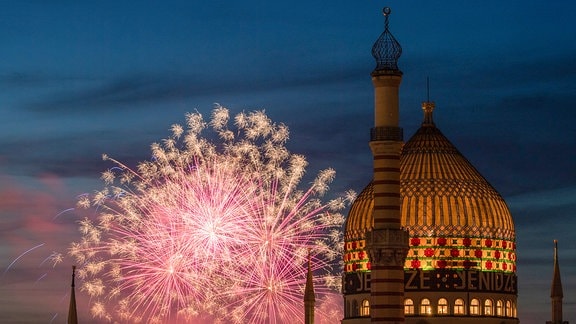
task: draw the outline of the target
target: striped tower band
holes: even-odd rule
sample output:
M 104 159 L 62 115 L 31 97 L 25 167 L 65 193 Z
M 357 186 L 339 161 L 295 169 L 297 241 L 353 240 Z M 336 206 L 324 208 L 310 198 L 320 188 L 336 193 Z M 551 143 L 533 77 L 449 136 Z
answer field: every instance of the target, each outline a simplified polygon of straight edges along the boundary
M 376 151 L 384 146 L 389 150 L 398 151 L 398 154 L 374 154 L 374 178 L 373 182 L 374 188 L 374 228 L 378 229 L 385 228 L 401 228 L 400 219 L 400 186 L 399 151 L 401 148 L 401 142 L 386 143 L 385 145 L 380 145 L 383 143 L 372 142 L 371 147 Z
M 400 157 L 403 141 L 402 130 L 399 126 L 399 88 L 402 78 L 402 73 L 398 68 L 397 63 L 402 51 L 400 45 L 388 30 L 390 9 L 384 7 L 385 29 L 373 46 L 372 53 L 378 64 L 371 75 L 374 88 L 374 126 L 371 130 L 370 146 L 373 157 L 373 182 L 374 204 L 373 217 L 374 227 L 366 233 L 366 244 L 371 263 L 371 277 L 370 286 L 371 296 L 370 313 L 371 323 L 404 323 L 403 303 L 404 293 L 404 272 L 403 267 L 408 249 L 408 233 L 401 228 L 400 201 Z
M 387 228 L 383 229 L 375 229 L 367 233 L 366 238 L 372 264 L 371 269 L 371 306 L 370 311 L 372 323 L 400 323 L 404 322 L 404 312 L 403 308 L 404 292 L 404 276 L 403 265 L 406 255 L 408 240 L 408 233 L 398 228 Z
M 383 74 L 377 73 L 372 75 L 372 79 L 375 91 L 375 122 L 371 132 L 370 146 L 373 157 L 373 181 L 374 203 L 373 217 L 374 225 L 373 230 L 367 233 L 366 240 L 371 262 L 371 300 L 370 311 L 371 323 L 404 323 L 404 273 L 403 266 L 408 246 L 408 233 L 401 229 L 400 198 L 400 157 L 403 141 L 402 130 L 399 126 L 399 105 L 398 94 L 401 81 L 401 74 Z

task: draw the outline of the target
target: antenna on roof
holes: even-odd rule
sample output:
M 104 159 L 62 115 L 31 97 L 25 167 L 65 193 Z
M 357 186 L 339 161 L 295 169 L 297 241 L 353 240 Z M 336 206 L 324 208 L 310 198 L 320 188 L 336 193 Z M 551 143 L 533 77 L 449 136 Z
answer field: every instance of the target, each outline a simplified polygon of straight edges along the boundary
M 435 103 L 430 101 L 430 86 L 429 77 L 426 78 L 426 83 L 427 99 L 422 104 L 422 108 L 424 112 L 424 120 L 422 125 L 425 125 L 434 126 L 433 118 L 432 114 L 435 107 Z
M 425 101 L 430 102 L 430 89 L 429 78 L 428 75 L 426 80 L 427 96 L 427 100 Z

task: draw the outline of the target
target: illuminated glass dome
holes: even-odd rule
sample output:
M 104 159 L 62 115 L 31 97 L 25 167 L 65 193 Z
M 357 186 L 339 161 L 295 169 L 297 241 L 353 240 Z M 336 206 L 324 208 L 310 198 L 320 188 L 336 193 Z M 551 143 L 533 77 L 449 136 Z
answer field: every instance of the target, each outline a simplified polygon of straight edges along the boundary
M 442 133 L 434 124 L 432 119 L 433 103 L 424 103 L 423 108 L 425 114 L 424 121 L 413 137 L 404 145 L 400 163 L 401 218 L 402 226 L 409 230 L 410 238 L 410 250 L 406 259 L 405 269 L 415 269 L 430 270 L 434 269 L 475 270 L 487 272 L 516 273 L 515 235 L 513 219 L 505 202 L 501 196 Z M 373 226 L 372 212 L 374 203 L 372 182 L 360 194 L 351 208 L 346 223 L 344 260 L 346 273 L 370 270 L 370 262 L 365 249 L 365 232 Z

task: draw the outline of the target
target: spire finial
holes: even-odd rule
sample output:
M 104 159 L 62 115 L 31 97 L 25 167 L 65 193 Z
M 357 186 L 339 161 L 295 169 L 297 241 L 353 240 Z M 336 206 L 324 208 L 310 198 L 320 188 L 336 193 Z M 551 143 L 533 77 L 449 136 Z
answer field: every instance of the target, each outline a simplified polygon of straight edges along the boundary
M 375 69 L 372 73 L 372 75 L 386 74 L 401 75 L 402 74 L 397 65 L 398 60 L 402 53 L 402 49 L 399 43 L 389 31 L 389 17 L 391 13 L 391 9 L 388 7 L 384 7 L 382 11 L 385 18 L 385 26 L 384 31 L 373 45 L 372 50 L 372 54 L 376 61 L 377 65 Z
M 74 264 L 72 267 L 72 280 L 71 287 L 74 288 L 75 286 L 75 273 L 76 267 Z
M 561 281 L 559 265 L 558 250 L 558 241 L 554 239 L 554 270 L 552 286 L 551 293 L 551 297 L 563 297 L 563 291 Z
M 435 107 L 435 103 L 430 101 L 430 89 L 429 78 L 428 76 L 426 81 L 427 95 L 427 100 L 423 102 L 422 103 L 422 109 L 424 113 L 424 120 L 422 124 L 423 125 L 434 126 L 433 117 L 433 112 Z
M 385 18 L 385 31 L 389 31 L 389 17 L 391 13 L 391 8 L 387 7 L 384 7 L 382 10 L 383 14 Z
M 313 280 L 313 276 L 311 264 L 311 250 L 309 247 L 308 249 L 307 271 L 306 291 L 306 295 L 313 300 L 315 299 L 314 293 Z
M 430 89 L 429 78 L 428 76 L 426 80 L 427 94 L 427 102 L 430 102 Z

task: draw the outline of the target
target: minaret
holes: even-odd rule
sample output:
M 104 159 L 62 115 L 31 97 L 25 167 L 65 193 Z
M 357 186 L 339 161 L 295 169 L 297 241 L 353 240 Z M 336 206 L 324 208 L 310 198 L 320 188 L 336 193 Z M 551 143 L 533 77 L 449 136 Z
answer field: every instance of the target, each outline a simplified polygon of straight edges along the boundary
M 304 297 L 305 317 L 304 324 L 314 324 L 314 316 L 315 300 L 315 296 L 313 282 L 313 274 L 311 268 L 311 256 L 309 250 L 308 259 L 308 265 Z
M 76 267 L 74 265 L 72 268 L 72 281 L 71 285 L 70 302 L 69 306 L 68 319 L 67 323 L 70 324 L 78 324 L 78 320 L 77 313 L 75 295 L 75 271 Z
M 563 321 L 562 312 L 562 306 L 563 292 L 560 273 L 558 257 L 558 244 L 557 240 L 554 240 L 554 263 L 553 278 L 551 288 L 551 295 L 552 317 L 551 321 L 547 321 L 547 324 L 567 324 L 567 321 Z
M 402 78 L 402 73 L 398 68 L 397 63 L 402 51 L 401 46 L 389 31 L 389 18 L 391 11 L 387 6 L 383 11 L 385 18 L 385 29 L 373 46 L 372 53 L 378 64 L 371 74 L 375 97 L 375 123 L 371 131 L 370 147 L 373 155 L 374 178 L 373 179 L 374 195 L 373 230 L 366 232 L 366 243 L 371 263 L 371 292 L 370 313 L 371 323 L 404 323 L 404 271 L 403 267 L 408 250 L 408 233 L 401 227 L 400 204 L 400 156 L 403 143 L 403 132 L 399 125 L 399 88 Z

